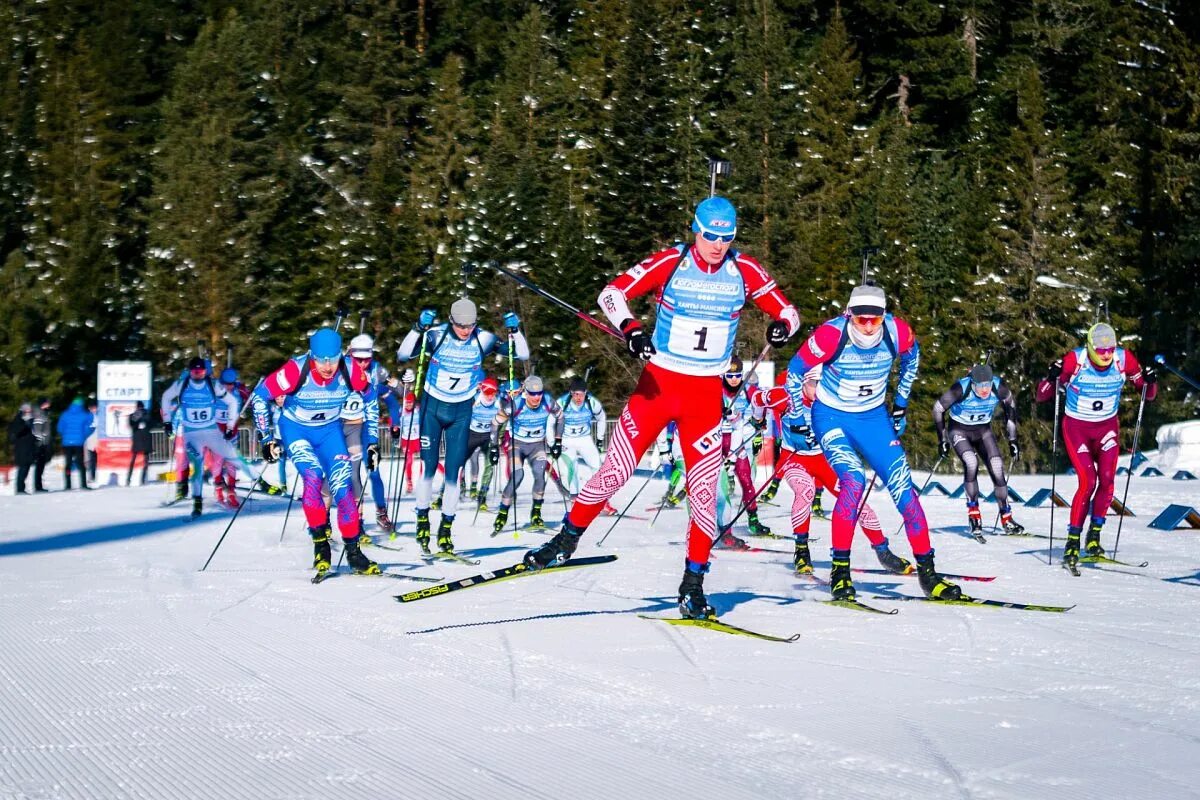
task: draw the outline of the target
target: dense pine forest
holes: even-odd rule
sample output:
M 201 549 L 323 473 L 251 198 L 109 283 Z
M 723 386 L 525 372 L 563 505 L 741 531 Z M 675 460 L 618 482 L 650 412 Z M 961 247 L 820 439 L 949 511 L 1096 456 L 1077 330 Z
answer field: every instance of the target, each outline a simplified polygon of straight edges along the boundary
M 362 310 L 387 362 L 421 306 L 446 307 L 464 291 L 481 303 L 481 323 L 494 329 L 505 309 L 521 313 L 540 373 L 557 389 L 563 377 L 592 367 L 593 388 L 615 413 L 639 367 L 621 355 L 621 345 L 483 266 L 495 260 L 585 310 L 606 281 L 656 248 L 687 237 L 692 206 L 708 193 L 711 156 L 732 162 L 719 188 L 741 211 L 737 246 L 761 259 L 801 310 L 805 330 L 838 312 L 860 274 L 862 249 L 877 246 L 869 270 L 921 338 L 922 371 L 913 406 L 923 411 L 984 352 L 1021 397 L 1023 469 L 1048 468 L 1050 412 L 1033 404 L 1033 384 L 1100 314 L 1143 362 L 1158 352 L 1191 375 L 1199 371 L 1200 291 L 1200 4 L 1178 0 L 722 0 L 584 0 L 540 3 L 486 0 L 7 0 L 0 16 L 0 410 L 44 394 L 62 402 L 93 389 L 98 359 L 149 358 L 160 377 L 176 376 L 199 338 L 220 358 L 229 345 L 249 382 L 304 346 L 306 335 L 345 307 L 354 333 Z M 1143 447 L 1159 423 L 1194 416 L 1197 402 L 1168 374 L 1158 403 L 1147 410 Z M 924 412 L 907 435 L 915 463 L 929 465 L 937 448 Z M 762 346 L 765 319 L 752 310 L 743 322 L 743 354 L 750 360 Z M 1131 391 L 1125 410 L 1127 447 L 1138 400 Z

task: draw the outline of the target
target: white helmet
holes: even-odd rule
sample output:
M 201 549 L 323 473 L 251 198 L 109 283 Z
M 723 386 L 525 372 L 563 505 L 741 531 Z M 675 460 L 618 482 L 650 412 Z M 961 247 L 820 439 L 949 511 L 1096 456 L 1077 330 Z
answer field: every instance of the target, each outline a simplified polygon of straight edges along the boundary
M 373 339 L 370 335 L 364 334 L 358 334 L 350 341 L 349 352 L 351 356 L 362 358 L 367 358 L 372 356 L 374 351 L 374 344 Z

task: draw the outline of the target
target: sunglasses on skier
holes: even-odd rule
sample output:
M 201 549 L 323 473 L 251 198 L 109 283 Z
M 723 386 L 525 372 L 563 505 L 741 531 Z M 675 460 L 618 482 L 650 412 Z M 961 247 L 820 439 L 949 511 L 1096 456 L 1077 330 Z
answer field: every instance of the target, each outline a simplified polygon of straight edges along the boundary
M 735 239 L 735 234 L 720 234 L 708 231 L 702 231 L 701 235 L 703 239 L 710 242 L 730 243 Z
M 317 365 L 326 366 L 330 366 L 335 364 L 340 360 L 341 356 L 327 357 L 321 357 L 313 356 L 313 360 Z
M 735 379 L 739 379 L 743 378 L 743 372 L 725 372 L 725 378 L 730 380 Z
M 532 391 L 526 390 L 526 394 L 531 397 L 540 397 L 544 394 L 544 390 L 542 391 Z
M 1098 355 L 1105 356 L 1109 356 L 1115 354 L 1115 347 L 1107 347 L 1103 348 L 1094 348 L 1094 352 Z

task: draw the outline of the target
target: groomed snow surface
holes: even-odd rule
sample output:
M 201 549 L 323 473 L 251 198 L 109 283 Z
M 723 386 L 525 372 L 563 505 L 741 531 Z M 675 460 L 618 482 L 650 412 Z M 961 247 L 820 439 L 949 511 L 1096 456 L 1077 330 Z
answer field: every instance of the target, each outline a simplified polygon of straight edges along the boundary
M 780 635 L 803 634 L 795 644 L 778 644 L 638 619 L 638 611 L 671 615 L 683 564 L 683 510 L 665 511 L 653 530 L 642 520 L 622 520 L 603 548 L 595 546 L 612 519 L 600 517 L 578 554 L 618 553 L 615 564 L 523 578 L 402 605 L 392 598 L 423 583 L 341 574 L 316 587 L 309 582 L 311 549 L 297 503 L 280 544 L 286 499 L 254 496 L 205 572 L 198 572 L 232 515 L 216 509 L 190 522 L 188 502 L 162 509 L 165 486 L 0 497 L 0 798 L 289 798 L 883 798 L 1167 798 L 1200 797 L 1200 534 L 1151 530 L 1146 525 L 1169 502 L 1200 505 L 1198 483 L 1135 477 L 1118 558 L 1152 563 L 1145 569 L 1085 568 L 1080 579 L 1046 563 L 1045 540 L 995 537 L 984 546 L 968 538 L 962 500 L 925 498 L 942 571 L 997 576 L 993 583 L 962 583 L 977 597 L 1078 606 L 1066 614 L 870 600 L 876 593 L 920 594 L 916 578 L 856 574 L 860 598 L 900 614 L 879 616 L 818 604 L 826 589 L 792 574 L 789 554 L 717 552 L 707 583 L 710 599 L 728 622 Z M 492 515 L 467 509 L 455 528 L 458 551 L 483 561 L 481 567 L 420 563 L 411 535 L 395 540 L 405 551 L 368 550 L 394 573 L 455 578 L 510 564 L 544 535 L 489 537 Z M 813 522 L 818 575 L 828 573 L 829 522 Z M 1051 511 L 1017 506 L 1017 518 L 1032 530 L 1045 531 Z M 654 478 L 630 511 L 643 516 L 664 490 Z M 763 519 L 779 532 L 788 529 L 787 508 L 766 506 Z M 876 506 L 890 534 L 899 520 L 889 501 L 876 492 Z M 856 539 L 855 567 L 879 566 L 862 537 Z M 1013 480 L 1026 498 L 1050 479 L 1033 475 Z M 551 486 L 546 517 L 558 516 L 563 506 Z M 618 509 L 644 481 L 637 477 L 617 497 Z M 1075 479 L 1059 476 L 1058 489 L 1069 500 Z M 754 540 L 757 545 L 791 551 L 788 541 Z M 891 538 L 897 553 L 911 555 L 902 534 Z M 411 532 L 412 505 L 405 500 L 400 517 Z M 1110 518 L 1104 541 L 1110 550 L 1117 519 Z

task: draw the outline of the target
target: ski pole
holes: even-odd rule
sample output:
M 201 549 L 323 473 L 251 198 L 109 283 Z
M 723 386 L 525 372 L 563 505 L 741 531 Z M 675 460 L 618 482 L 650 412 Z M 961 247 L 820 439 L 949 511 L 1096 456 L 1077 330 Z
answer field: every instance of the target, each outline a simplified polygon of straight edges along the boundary
M 1055 394 L 1055 399 L 1052 434 L 1051 477 L 1051 514 L 1049 532 L 1048 559 L 1048 565 L 1053 565 L 1053 547 L 1056 500 L 1057 447 L 1060 407 L 1060 392 L 1056 379 L 1054 388 Z
M 613 531 L 621 519 L 637 499 L 655 475 L 652 473 L 646 480 L 622 510 L 614 519 L 612 524 L 603 537 L 597 542 L 597 546 L 602 546 L 604 542 Z
M 256 479 L 251 485 L 249 490 L 246 495 L 242 500 L 226 528 L 211 552 L 210 555 L 200 570 L 202 572 L 206 570 L 242 510 L 246 505 L 251 495 L 256 491 L 258 484 L 266 470 L 268 464 L 264 463 L 263 467 Z
M 782 467 L 787 463 L 788 459 L 784 459 L 778 463 L 772 473 L 762 485 L 756 488 L 752 495 L 748 498 L 743 497 L 743 501 L 739 510 L 732 520 L 726 525 L 719 525 L 720 535 L 723 535 L 732 529 L 737 520 L 745 513 L 748 508 L 750 503 L 754 502 L 764 492 L 771 482 L 779 473 Z
M 298 470 L 293 480 L 289 496 L 289 502 L 285 512 L 285 516 L 281 530 L 280 538 L 279 542 L 282 543 L 286 532 L 286 528 L 290 515 L 290 511 L 294 503 L 295 491 L 297 486 L 300 481 L 300 474 Z
M 1133 443 L 1131 451 L 1131 467 L 1127 474 L 1127 478 L 1122 500 L 1122 509 L 1118 519 L 1117 533 L 1113 550 L 1113 559 L 1117 555 L 1120 537 L 1130 485 L 1133 474 L 1132 463 L 1138 452 L 1139 437 L 1147 391 L 1149 384 L 1143 382 L 1135 427 Z
M 542 289 L 522 276 L 503 267 L 494 261 L 490 261 L 485 264 L 508 277 L 524 287 L 555 304 L 596 328 L 623 341 L 625 337 L 620 332 L 608 325 L 595 319 L 571 304 Z
M 519 528 L 516 510 L 518 486 L 516 475 L 516 459 L 517 441 L 515 437 L 516 398 L 510 396 L 510 415 L 509 419 L 510 479 L 513 488 L 510 511 L 512 512 L 514 539 L 519 538 Z M 515 339 L 514 334 L 511 330 L 508 335 L 508 351 L 507 355 L 510 391 L 512 389 L 514 378 L 514 365 Z M 503 503 L 503 494 L 500 501 Z
M 1153 360 L 1158 364 L 1184 381 L 1195 389 L 1200 390 L 1200 383 L 1191 378 L 1166 362 L 1163 356 L 1160 354 L 1155 356 Z
M 395 538 L 395 525 L 398 519 L 400 502 L 403 494 L 403 482 L 410 458 L 410 449 L 407 443 L 412 440 L 411 434 L 413 422 L 420 416 L 420 422 L 423 423 L 425 405 L 421 390 L 427 355 L 428 331 L 422 331 L 421 336 L 421 345 L 418 360 L 418 369 L 413 386 L 415 401 L 421 404 L 421 412 L 417 413 L 415 407 L 409 417 L 406 434 L 404 438 L 404 456 L 399 487 L 395 497 L 392 516 L 393 524 L 393 532 L 391 538 Z M 400 407 L 403 408 L 403 397 Z

